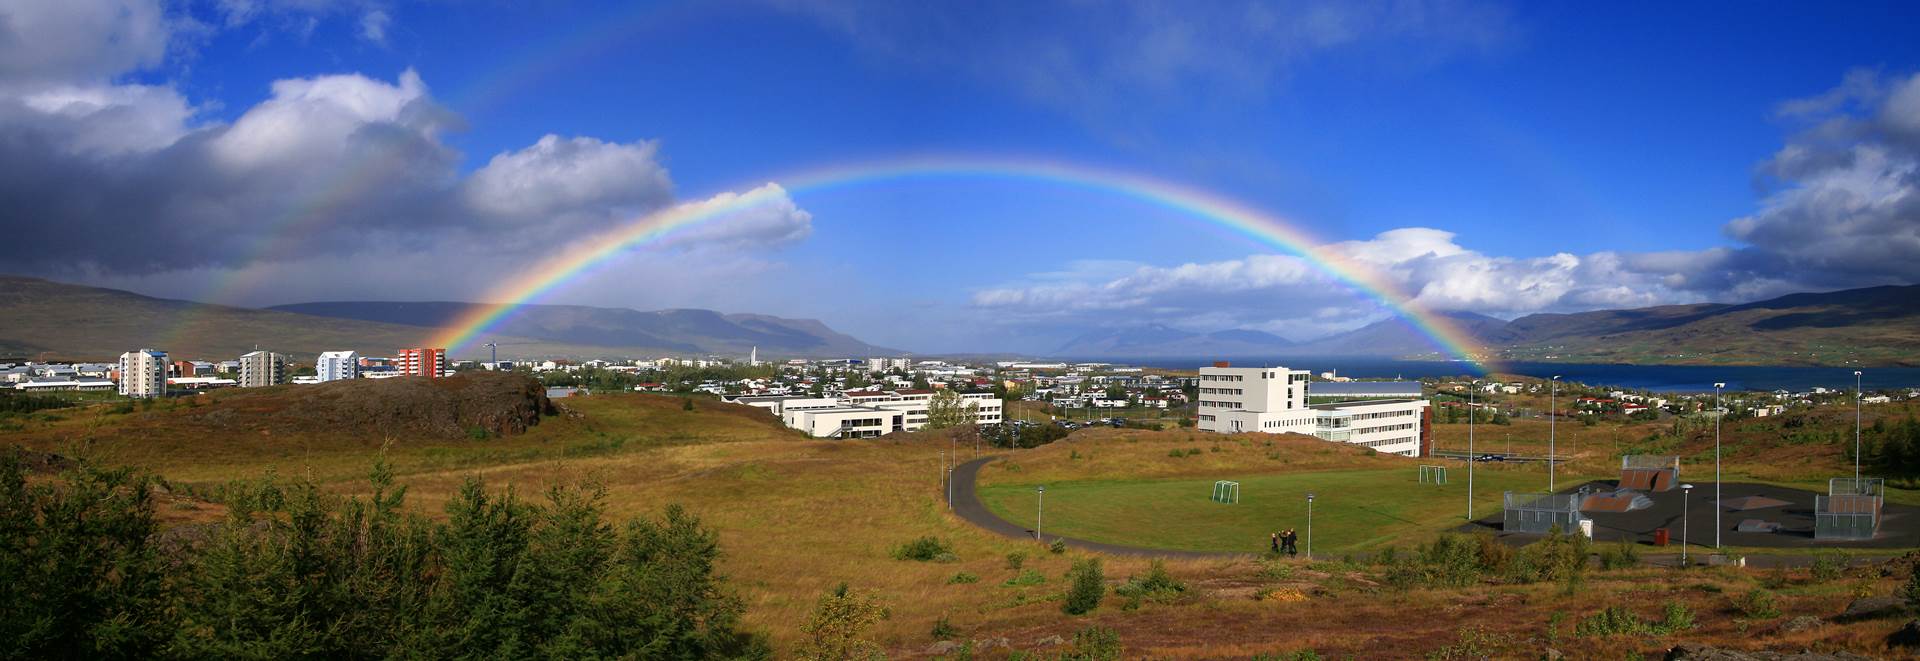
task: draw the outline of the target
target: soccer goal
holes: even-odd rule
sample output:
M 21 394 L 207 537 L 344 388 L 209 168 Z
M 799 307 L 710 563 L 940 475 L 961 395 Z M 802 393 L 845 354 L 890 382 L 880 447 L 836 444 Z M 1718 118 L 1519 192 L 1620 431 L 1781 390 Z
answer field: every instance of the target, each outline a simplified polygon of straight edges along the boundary
M 1442 485 L 1448 483 L 1447 470 L 1447 466 L 1435 465 L 1420 465 L 1418 468 L 1418 479 L 1420 484 L 1433 484 Z
M 1226 504 L 1238 504 L 1240 495 L 1240 486 L 1238 482 L 1222 480 L 1214 484 L 1211 501 Z

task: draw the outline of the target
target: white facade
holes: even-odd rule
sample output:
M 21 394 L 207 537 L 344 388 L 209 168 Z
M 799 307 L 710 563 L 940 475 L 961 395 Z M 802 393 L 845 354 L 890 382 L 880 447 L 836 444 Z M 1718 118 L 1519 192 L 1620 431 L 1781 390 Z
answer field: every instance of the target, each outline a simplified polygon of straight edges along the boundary
M 162 350 L 142 349 L 138 351 L 123 353 L 120 358 L 118 368 L 120 378 L 118 391 L 122 396 L 143 398 L 164 396 L 166 392 L 167 354 Z
M 913 361 L 908 358 L 882 358 L 877 357 L 867 359 L 866 367 L 869 372 L 882 372 L 892 370 L 910 370 L 913 366 Z
M 319 382 L 326 382 L 357 378 L 359 374 L 358 355 L 353 351 L 328 351 L 320 354 L 316 362 L 316 375 Z
M 1251 432 L 1307 434 L 1331 441 L 1364 445 L 1380 452 L 1415 457 L 1421 456 L 1424 412 L 1429 402 L 1419 399 L 1370 400 L 1308 406 L 1306 402 L 1309 371 L 1280 368 L 1238 368 L 1219 366 L 1200 369 L 1198 429 L 1227 433 Z
M 845 438 L 873 436 L 898 431 L 915 431 L 926 427 L 932 398 L 938 391 L 924 390 L 864 391 L 851 392 L 837 398 L 754 396 L 735 398 L 733 402 L 768 409 L 790 427 L 802 430 L 813 436 Z M 960 393 L 961 404 L 973 410 L 975 424 L 996 424 L 1004 420 L 1004 402 L 989 393 Z M 865 433 L 874 429 L 863 423 L 844 428 L 840 423 L 848 420 L 870 422 L 869 418 L 853 415 L 857 410 L 884 417 L 887 428 L 876 434 Z
M 1283 367 L 1238 368 L 1221 365 L 1200 368 L 1197 429 L 1228 433 L 1257 431 L 1277 433 L 1312 433 L 1312 416 L 1307 414 L 1306 393 L 1310 373 L 1303 370 L 1290 370 Z
M 252 351 L 240 357 L 240 362 L 238 385 L 243 388 L 264 387 L 288 383 L 289 372 L 285 355 L 268 351 Z
M 897 411 L 866 407 L 842 406 L 825 409 L 789 410 L 784 418 L 789 426 L 802 431 L 815 438 L 865 438 L 876 437 L 899 429 L 904 413 Z

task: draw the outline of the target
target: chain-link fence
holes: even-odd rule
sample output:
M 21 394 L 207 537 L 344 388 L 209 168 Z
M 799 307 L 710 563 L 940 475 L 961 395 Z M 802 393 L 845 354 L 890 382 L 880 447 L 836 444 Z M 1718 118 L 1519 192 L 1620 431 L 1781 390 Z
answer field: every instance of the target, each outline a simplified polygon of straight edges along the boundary
M 1546 533 L 1556 529 L 1561 532 L 1568 533 L 1578 530 L 1579 522 L 1584 518 L 1579 509 L 1581 495 L 1575 494 L 1522 493 L 1506 492 L 1504 496 L 1503 530 L 1507 532 Z

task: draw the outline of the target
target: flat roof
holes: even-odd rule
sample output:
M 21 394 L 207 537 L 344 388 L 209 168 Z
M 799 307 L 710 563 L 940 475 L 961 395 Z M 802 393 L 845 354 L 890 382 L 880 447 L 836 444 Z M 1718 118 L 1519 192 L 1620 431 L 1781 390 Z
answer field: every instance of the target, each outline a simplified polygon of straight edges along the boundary
M 1386 394 L 1392 396 L 1417 396 L 1421 394 L 1421 384 L 1416 381 L 1375 381 L 1373 382 L 1311 382 L 1308 387 L 1308 396 L 1329 396 Z
M 1388 399 L 1366 400 L 1310 405 L 1309 408 L 1319 410 L 1337 410 L 1345 408 L 1353 408 L 1374 405 L 1409 403 L 1423 401 L 1417 399 L 1401 398 L 1399 399 Z

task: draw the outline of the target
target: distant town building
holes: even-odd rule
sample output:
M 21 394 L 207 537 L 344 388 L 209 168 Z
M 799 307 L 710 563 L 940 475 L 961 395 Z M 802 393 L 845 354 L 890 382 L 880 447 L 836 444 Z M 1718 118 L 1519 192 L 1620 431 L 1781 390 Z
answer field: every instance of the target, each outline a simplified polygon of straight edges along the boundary
M 257 350 L 240 356 L 238 385 L 243 388 L 264 387 L 288 383 L 290 374 L 287 358 L 284 354 L 268 351 Z
M 316 362 L 316 376 L 319 382 L 327 382 L 357 378 L 360 371 L 361 364 L 355 352 L 351 351 L 328 351 L 320 354 Z
M 137 351 L 123 353 L 120 357 L 118 368 L 119 380 L 118 393 L 124 396 L 140 398 L 163 397 L 167 389 L 167 354 L 163 351 L 143 348 Z
M 436 378 L 448 376 L 447 361 L 444 348 L 412 348 L 400 350 L 393 360 L 395 371 L 402 375 L 416 375 Z

